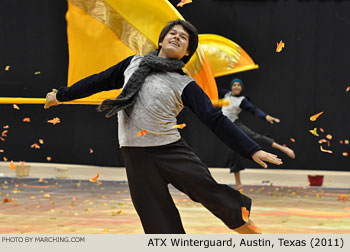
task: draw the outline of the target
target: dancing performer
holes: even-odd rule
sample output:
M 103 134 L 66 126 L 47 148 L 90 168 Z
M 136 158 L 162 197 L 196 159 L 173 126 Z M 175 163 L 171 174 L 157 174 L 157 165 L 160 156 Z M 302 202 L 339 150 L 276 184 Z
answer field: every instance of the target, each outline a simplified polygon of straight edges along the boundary
M 281 122 L 278 118 L 272 117 L 253 105 L 242 93 L 244 86 L 243 82 L 240 79 L 236 78 L 231 81 L 230 86 L 230 91 L 226 89 L 219 89 L 219 97 L 229 100 L 230 104 L 222 108 L 223 114 L 227 116 L 232 122 L 244 132 L 252 139 L 256 142 L 261 145 L 270 146 L 281 151 L 294 160 L 295 154 L 293 150 L 285 146 L 280 145 L 273 139 L 267 136 L 259 134 L 253 131 L 247 127 L 244 123 L 239 120 L 239 115 L 242 110 L 252 113 L 255 116 L 259 118 L 267 121 L 272 124 Z M 240 156 L 237 152 L 231 150 L 230 153 L 228 163 L 228 167 L 230 167 L 230 172 L 234 173 L 236 182 L 235 189 L 242 189 L 242 184 L 240 176 L 240 171 L 244 169 Z
M 206 165 L 202 163 L 181 137 L 175 126 L 177 124 L 176 117 L 185 106 L 189 107 L 217 136 L 242 155 L 253 160 L 266 168 L 265 161 L 277 164 L 283 163 L 277 156 L 264 151 L 232 123 L 220 110 L 213 107 L 211 101 L 195 81 L 184 73 L 182 69 L 197 49 L 198 41 L 198 34 L 196 28 L 187 21 L 175 20 L 164 27 L 159 36 L 159 45 L 158 49 L 144 56 L 137 55 L 129 57 L 108 69 L 104 71 L 81 80 L 69 87 L 62 87 L 47 94 L 47 102 L 44 107 L 48 108 L 60 102 L 85 97 L 101 91 L 123 88 L 121 94 L 114 100 L 106 100 L 97 108 L 100 112 L 108 109 L 107 118 L 118 114 L 118 130 L 119 142 L 125 163 L 129 187 L 133 204 L 140 218 L 145 233 L 185 233 L 178 210 L 175 205 L 169 192 L 168 183 L 172 185 L 195 201 L 199 202 L 220 219 L 230 228 L 239 233 L 255 233 L 259 232 L 253 222 L 248 218 L 251 206 L 251 199 L 232 188 L 226 185 L 217 183 L 212 177 Z

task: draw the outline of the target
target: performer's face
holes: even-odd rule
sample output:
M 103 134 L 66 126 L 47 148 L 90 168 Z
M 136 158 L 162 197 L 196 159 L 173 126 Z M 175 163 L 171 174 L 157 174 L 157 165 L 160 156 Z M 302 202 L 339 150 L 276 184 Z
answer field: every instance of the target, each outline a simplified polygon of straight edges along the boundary
M 162 47 L 161 48 L 158 57 L 169 58 L 181 59 L 185 56 L 189 55 L 188 49 L 189 39 L 189 35 L 184 29 L 181 25 L 174 25 L 170 30 L 165 36 L 162 42 L 158 44 Z
M 239 82 L 234 82 L 232 86 L 232 95 L 239 95 L 241 93 L 242 89 L 242 88 Z

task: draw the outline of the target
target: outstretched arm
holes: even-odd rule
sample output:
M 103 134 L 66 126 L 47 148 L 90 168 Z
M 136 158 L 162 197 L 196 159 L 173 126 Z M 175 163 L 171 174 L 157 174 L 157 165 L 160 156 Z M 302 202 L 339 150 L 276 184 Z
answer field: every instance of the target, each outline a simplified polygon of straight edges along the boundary
M 193 81 L 185 87 L 182 94 L 182 98 L 184 105 L 190 108 L 204 124 L 205 124 L 224 142 L 231 148 L 236 151 L 244 157 L 251 158 L 263 167 L 267 167 L 264 161 L 270 162 L 276 164 L 282 164 L 281 160 L 274 155 L 261 150 L 261 147 L 251 139 L 243 132 L 230 120 L 222 114 L 221 110 L 214 107 L 208 97 L 200 87 Z
M 87 97 L 93 94 L 103 91 L 122 88 L 124 83 L 124 71 L 128 66 L 133 57 L 134 56 L 130 56 L 117 64 L 100 73 L 92 75 L 81 80 L 77 82 L 73 85 L 69 87 L 64 86 L 59 88 L 58 90 L 54 89 L 46 95 L 46 102 L 44 106 L 45 109 L 49 108 L 49 107 L 58 105 L 60 101 L 68 101 L 77 99 Z
M 251 113 L 252 114 L 257 117 L 265 120 L 272 124 L 275 123 L 279 123 L 280 121 L 279 119 L 271 116 L 267 114 L 260 109 L 256 107 L 246 98 L 244 98 L 241 103 L 240 106 L 240 108 Z

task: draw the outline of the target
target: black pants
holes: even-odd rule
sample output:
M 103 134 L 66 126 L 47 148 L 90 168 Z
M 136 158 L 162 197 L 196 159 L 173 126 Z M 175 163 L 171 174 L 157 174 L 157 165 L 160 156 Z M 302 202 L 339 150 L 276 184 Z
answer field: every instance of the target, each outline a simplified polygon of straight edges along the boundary
M 271 138 L 257 133 L 248 128 L 245 124 L 238 120 L 234 122 L 237 127 L 238 127 L 244 132 L 252 139 L 260 145 L 271 147 L 273 142 L 275 140 Z M 242 170 L 244 170 L 244 165 L 243 167 L 241 156 L 237 153 L 231 150 L 230 149 L 229 154 L 228 167 L 230 167 L 230 172 L 238 172 Z
M 142 223 L 145 233 L 185 233 L 179 213 L 173 201 L 168 188 L 168 184 L 172 184 L 176 188 L 190 197 L 194 201 L 199 202 L 227 225 L 231 229 L 237 228 L 245 223 L 242 217 L 242 207 L 245 207 L 250 213 L 251 203 L 251 199 L 232 188 L 226 185 L 217 183 L 212 177 L 207 167 L 199 159 L 182 139 L 174 143 L 162 146 L 152 147 L 123 147 L 122 151 L 125 163 L 128 180 L 132 201 Z

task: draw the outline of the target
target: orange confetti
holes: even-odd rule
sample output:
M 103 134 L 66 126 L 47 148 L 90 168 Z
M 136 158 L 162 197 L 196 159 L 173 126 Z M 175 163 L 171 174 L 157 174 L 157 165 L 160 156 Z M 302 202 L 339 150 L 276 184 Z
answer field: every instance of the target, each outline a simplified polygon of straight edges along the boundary
M 339 195 L 338 197 L 338 201 L 349 201 L 350 199 L 350 198 L 349 198 L 345 195 Z
M 29 123 L 31 121 L 29 117 L 25 118 L 24 117 L 23 122 L 28 122 Z
M 323 128 L 319 128 L 322 133 L 324 132 L 324 129 Z
M 13 104 L 13 108 L 17 110 L 20 110 L 20 108 L 17 104 Z
M 51 161 L 52 159 L 52 158 L 48 156 L 47 158 L 46 156 L 47 161 Z
M 4 129 L 8 129 L 9 127 L 9 125 L 7 125 L 3 126 Z
M 180 0 L 182 1 L 178 3 L 177 6 L 178 7 L 183 7 L 183 5 L 187 4 L 192 3 L 192 0 Z
M 317 132 L 317 128 L 312 129 L 314 130 L 309 130 L 309 132 L 316 136 L 319 136 Z
M 39 178 L 38 182 L 43 182 L 45 180 L 43 178 Z
M 328 142 L 326 139 L 321 139 L 320 141 L 319 139 L 319 144 L 320 144 Z
M 38 75 L 42 73 L 39 71 L 36 72 L 34 72 L 34 75 Z
M 344 144 L 348 145 L 349 143 L 349 141 L 348 140 L 344 140 Z
M 73 197 L 72 200 L 74 201 L 78 201 L 78 198 L 77 197 Z
M 0 149 L 0 153 L 3 153 L 5 151 L 2 149 Z
M 291 143 L 292 142 L 295 142 L 295 139 L 294 138 L 290 138 Z
M 285 43 L 283 41 L 282 43 L 282 39 L 278 44 L 277 42 L 276 52 L 281 52 L 284 47 L 285 47 Z
M 346 89 L 346 92 L 349 92 L 350 91 L 350 87 L 349 85 Z
M 97 175 L 89 180 L 91 182 L 96 182 L 100 175 L 99 171 L 97 174 Z
M 2 141 L 4 141 L 6 140 L 2 137 L 0 137 L 1 142 Z
M 60 118 L 56 117 L 52 119 L 47 121 L 48 123 L 52 123 L 54 125 L 58 123 L 60 123 Z
M 10 66 L 8 65 L 7 65 L 4 70 L 7 71 L 11 70 L 10 69 Z
M 338 141 L 341 143 L 339 144 L 343 144 L 343 141 L 342 140 Z
M 10 169 L 11 170 L 15 170 L 16 168 L 16 166 L 12 160 L 11 161 L 9 165 Z
M 41 144 L 45 144 L 44 143 L 43 139 L 39 139 L 39 143 Z
M 330 154 L 334 152 L 330 150 L 323 149 L 321 145 L 320 147 L 320 150 L 323 152 L 330 153 Z
M 261 233 L 261 229 L 257 227 L 254 223 L 252 223 L 247 227 L 257 233 Z
M 172 127 L 172 128 L 177 129 L 175 128 L 182 129 L 187 126 L 186 125 L 185 123 L 181 123 L 183 124 L 179 124 Z
M 331 140 L 332 139 L 332 135 L 328 134 L 326 136 L 327 139 Z
M 347 152 L 343 152 L 342 155 L 346 157 L 349 155 Z
M 317 118 L 323 114 L 323 112 L 319 112 L 321 113 L 318 113 L 310 117 L 310 121 L 316 121 Z
M 49 198 L 47 199 L 51 198 L 51 195 L 49 194 L 44 194 L 43 197 L 45 198 Z
M 3 201 L 3 205 L 5 203 L 14 202 L 15 199 L 13 199 L 15 198 L 9 199 L 6 197 Z
M 3 157 L 3 159 L 5 162 L 9 160 L 5 157 Z
M 4 130 L 1 135 L 4 137 L 8 136 L 5 134 L 9 131 L 8 130 Z
M 137 131 L 136 136 L 143 136 L 148 133 L 150 132 L 147 130 L 142 130 L 138 132 Z
M 249 220 L 249 211 L 245 208 L 247 207 L 241 207 L 242 217 L 242 219 L 246 222 L 250 221 Z
M 89 153 L 92 154 L 94 152 L 92 148 L 89 148 Z
M 31 145 L 31 149 L 32 148 L 40 149 L 40 146 L 36 143 L 35 143 Z

